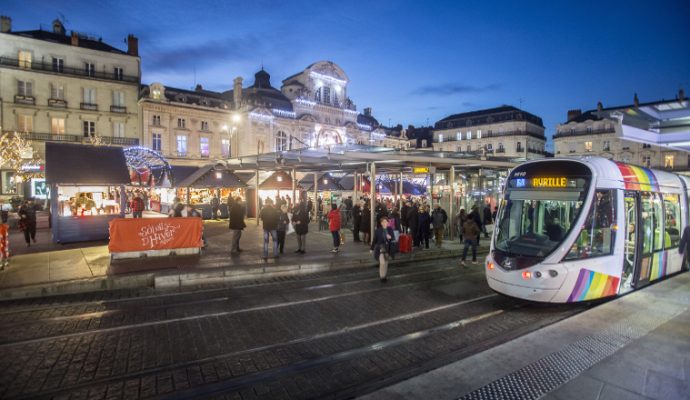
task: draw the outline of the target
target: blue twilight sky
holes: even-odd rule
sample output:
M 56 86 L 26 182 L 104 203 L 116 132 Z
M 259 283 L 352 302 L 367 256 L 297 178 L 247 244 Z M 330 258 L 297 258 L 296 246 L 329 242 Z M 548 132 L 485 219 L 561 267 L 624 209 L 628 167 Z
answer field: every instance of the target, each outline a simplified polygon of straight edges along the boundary
M 690 94 L 690 1 L 395 1 L 217 1 L 85 1 L 3 0 L 0 12 L 13 18 L 13 30 L 36 29 L 41 23 L 47 30 L 55 17 L 64 17 L 66 28 L 101 36 L 106 42 L 124 49 L 123 40 L 129 32 L 139 37 L 144 83 L 159 81 L 166 85 L 192 89 L 195 82 L 213 90 L 229 90 L 234 76 L 243 76 L 248 86 L 262 63 L 278 88 L 281 80 L 318 60 L 333 60 L 350 76 L 349 94 L 360 110 L 370 105 L 381 123 L 426 125 L 452 113 L 512 104 L 542 117 L 550 137 L 556 124 L 563 121 L 569 108 L 593 109 L 600 99 L 605 106 L 630 104 L 636 91 L 641 102 L 674 97 L 681 86 Z

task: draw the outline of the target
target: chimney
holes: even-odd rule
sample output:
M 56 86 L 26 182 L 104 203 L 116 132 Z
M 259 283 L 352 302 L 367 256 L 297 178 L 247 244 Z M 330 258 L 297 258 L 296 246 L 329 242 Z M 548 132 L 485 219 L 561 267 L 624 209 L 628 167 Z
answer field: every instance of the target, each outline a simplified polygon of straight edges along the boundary
M 571 109 L 573 110 L 568 110 L 567 115 L 567 121 L 570 121 L 578 117 L 582 114 L 581 109 Z
M 685 100 L 684 91 L 682 88 L 680 88 L 678 94 L 678 99 L 681 103 L 682 102 Z
M 139 56 L 138 51 L 138 38 L 131 34 L 129 34 L 127 38 L 128 49 L 127 52 L 129 55 L 137 57 Z
M 5 33 L 11 32 L 11 18 L 7 16 L 0 16 L 0 32 Z
M 366 116 L 371 116 L 372 114 L 372 108 L 370 107 L 366 107 L 365 109 L 364 107 L 363 114 Z
M 63 35 L 65 35 L 65 30 L 64 26 L 60 20 L 59 19 L 55 19 L 52 23 L 53 31 L 53 33 Z
M 74 46 L 79 46 L 79 40 L 78 33 L 73 31 L 71 33 L 71 45 Z
M 602 110 L 603 112 L 603 105 L 601 101 L 600 100 L 597 104 L 597 111 L 601 112 Z
M 639 101 L 637 93 L 635 93 L 634 96 L 634 107 L 639 107 Z
M 233 100 L 235 109 L 239 109 L 241 105 L 242 97 L 242 88 L 243 78 L 241 77 L 237 77 L 234 79 L 233 96 Z
M 197 84 L 195 88 L 195 91 L 199 92 L 203 91 L 203 88 L 201 84 Z

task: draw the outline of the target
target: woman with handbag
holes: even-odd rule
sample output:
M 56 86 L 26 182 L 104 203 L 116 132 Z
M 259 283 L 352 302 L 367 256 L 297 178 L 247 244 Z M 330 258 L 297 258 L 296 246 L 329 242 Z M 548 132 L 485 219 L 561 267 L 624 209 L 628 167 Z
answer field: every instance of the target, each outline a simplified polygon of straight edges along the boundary
M 392 228 L 388 226 L 388 217 L 382 217 L 380 221 L 380 225 L 376 230 L 373 238 L 372 239 L 372 244 L 369 251 L 374 253 L 374 257 L 379 263 L 379 271 L 380 281 L 383 283 L 387 282 L 387 277 L 388 263 L 391 255 L 389 250 L 394 239 L 394 233 Z

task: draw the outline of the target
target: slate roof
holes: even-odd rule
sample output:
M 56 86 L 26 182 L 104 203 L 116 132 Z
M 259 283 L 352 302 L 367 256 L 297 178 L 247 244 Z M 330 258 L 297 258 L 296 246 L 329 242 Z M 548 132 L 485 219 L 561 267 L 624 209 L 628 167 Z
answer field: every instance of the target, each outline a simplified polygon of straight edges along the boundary
M 6 33 L 17 36 L 27 37 L 39 40 L 62 44 L 71 46 L 71 36 L 44 30 L 31 30 L 27 31 L 11 31 Z M 125 55 L 129 54 L 127 52 L 114 47 L 100 40 L 94 40 L 83 35 L 80 35 L 78 47 L 107 52 Z
M 584 122 L 588 120 L 597 121 L 604 120 L 596 114 L 598 110 L 590 110 L 580 114 L 580 115 L 574 118 L 567 121 L 563 122 L 563 124 L 567 124 L 572 122 L 579 123 Z
M 291 101 L 279 90 L 271 86 L 270 79 L 270 75 L 262 69 L 255 74 L 255 81 L 253 85 L 242 89 L 242 99 L 243 103 L 258 107 L 265 107 L 271 109 L 279 109 L 285 111 L 293 111 L 293 107 Z M 226 101 L 233 102 L 234 90 L 230 90 L 220 94 Z
M 130 177 L 124 153 L 122 147 L 114 147 L 73 144 L 54 142 L 45 142 L 46 182 L 50 184 L 81 185 L 122 185 L 130 183 Z
M 472 126 L 509 121 L 526 121 L 543 127 L 543 123 L 541 118 L 535 115 L 512 106 L 504 105 L 504 106 L 488 109 L 455 114 L 451 115 L 440 120 L 435 123 L 435 129 L 462 128 Z
M 225 109 L 231 109 L 231 102 L 226 101 L 226 100 L 221 93 L 207 90 L 190 90 L 165 86 L 165 91 L 164 95 L 167 100 L 180 103 Z M 149 95 L 150 87 L 149 85 L 141 85 L 140 97 L 144 97 Z

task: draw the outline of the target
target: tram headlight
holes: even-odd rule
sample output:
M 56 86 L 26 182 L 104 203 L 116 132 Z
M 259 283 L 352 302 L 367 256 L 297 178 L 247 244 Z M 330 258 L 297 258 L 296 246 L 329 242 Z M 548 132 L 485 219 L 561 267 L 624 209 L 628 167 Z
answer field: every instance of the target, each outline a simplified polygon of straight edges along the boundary
M 540 278 L 542 277 L 542 273 L 540 271 L 536 271 L 534 274 L 534 275 L 536 278 Z
M 488 262 L 487 264 L 487 268 L 490 270 L 493 270 L 495 267 L 493 263 L 492 262 Z
M 532 275 L 533 274 L 529 271 L 523 271 L 522 274 L 522 278 L 526 280 L 529 279 L 531 279 Z
M 555 270 L 549 270 L 549 275 L 552 277 L 556 277 L 558 274 L 559 273 Z

